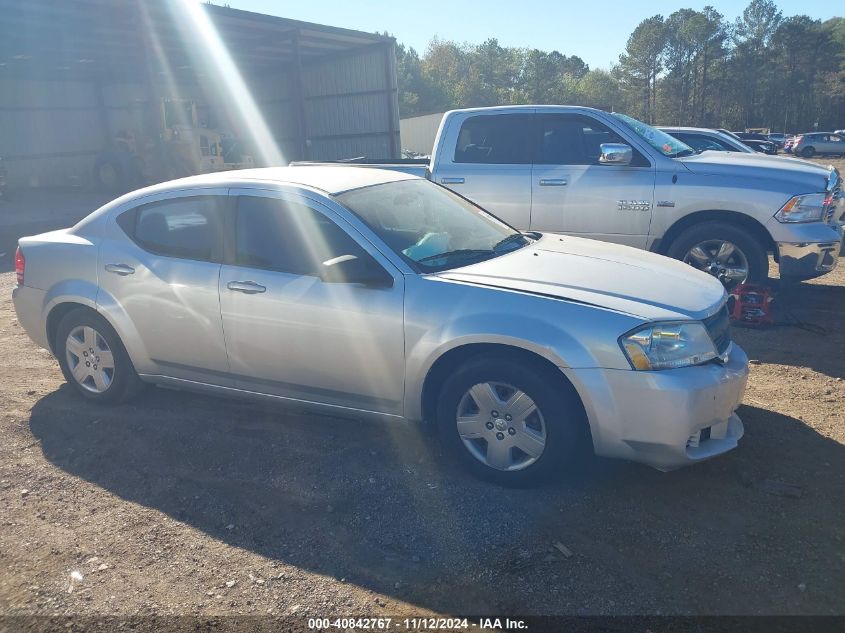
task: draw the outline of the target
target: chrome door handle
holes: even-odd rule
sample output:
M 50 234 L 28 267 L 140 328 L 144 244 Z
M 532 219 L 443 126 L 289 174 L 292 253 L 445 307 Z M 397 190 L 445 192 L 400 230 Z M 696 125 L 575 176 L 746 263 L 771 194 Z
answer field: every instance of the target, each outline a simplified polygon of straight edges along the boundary
M 441 180 L 441 184 L 465 184 L 465 177 L 442 177 Z
M 136 271 L 133 267 L 123 264 L 106 264 L 104 269 L 108 272 L 124 276 L 132 274 Z
M 564 178 L 554 178 L 552 179 L 540 179 L 539 183 L 541 187 L 542 186 L 564 186 L 568 184 L 568 179 Z
M 262 293 L 266 291 L 266 287 L 251 281 L 231 281 L 227 283 L 227 288 L 234 291 L 250 294 Z

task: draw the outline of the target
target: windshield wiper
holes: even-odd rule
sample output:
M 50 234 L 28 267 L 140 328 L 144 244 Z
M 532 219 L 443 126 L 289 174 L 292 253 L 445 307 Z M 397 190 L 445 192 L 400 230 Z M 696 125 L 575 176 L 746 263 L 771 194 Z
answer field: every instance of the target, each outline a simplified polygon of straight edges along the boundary
M 447 259 L 452 257 L 486 255 L 494 254 L 494 251 L 489 249 L 456 249 L 458 250 L 448 251 L 441 253 L 424 257 L 416 262 L 419 263 L 424 263 L 440 259 Z
M 528 244 L 528 238 L 521 233 L 515 233 L 501 240 L 494 245 L 492 250 L 498 253 L 500 248 L 505 246 L 513 242 L 518 238 L 523 238 Z

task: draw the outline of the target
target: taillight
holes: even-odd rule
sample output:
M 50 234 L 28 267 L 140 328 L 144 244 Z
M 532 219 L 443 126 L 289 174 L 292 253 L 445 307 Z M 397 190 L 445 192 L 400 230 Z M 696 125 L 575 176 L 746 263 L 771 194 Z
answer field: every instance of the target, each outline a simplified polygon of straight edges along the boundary
M 25 263 L 25 259 L 21 249 L 18 245 L 15 255 L 15 268 L 17 284 L 21 287 L 24 283 Z

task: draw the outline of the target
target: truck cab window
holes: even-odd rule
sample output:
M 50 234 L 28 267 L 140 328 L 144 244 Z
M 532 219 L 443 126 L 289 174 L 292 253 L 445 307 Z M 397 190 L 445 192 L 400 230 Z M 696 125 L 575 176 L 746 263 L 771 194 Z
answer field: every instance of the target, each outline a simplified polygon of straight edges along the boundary
M 578 114 L 539 114 L 539 147 L 535 163 L 554 165 L 597 165 L 601 151 L 600 146 L 606 143 L 621 143 L 630 144 L 618 134 L 594 118 Z M 647 159 L 634 148 L 631 166 L 649 166 Z
M 530 132 L 533 115 L 527 114 L 511 114 L 509 115 L 481 115 L 468 118 L 462 123 L 453 162 L 460 163 L 493 164 L 531 164 Z

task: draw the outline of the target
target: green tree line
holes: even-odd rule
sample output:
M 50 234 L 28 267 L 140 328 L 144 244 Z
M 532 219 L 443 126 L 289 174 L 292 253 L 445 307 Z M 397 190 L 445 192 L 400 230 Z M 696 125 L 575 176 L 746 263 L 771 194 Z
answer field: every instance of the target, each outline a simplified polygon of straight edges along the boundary
M 618 63 L 609 70 L 592 69 L 577 55 L 501 46 L 495 38 L 478 45 L 433 39 L 422 56 L 412 48 L 397 45 L 397 68 L 400 96 L 401 117 L 462 107 L 533 103 L 587 105 L 627 113 L 652 123 L 729 128 L 763 127 L 790 132 L 845 128 L 845 18 L 835 17 L 822 22 L 803 15 L 785 17 L 772 0 L 753 0 L 733 23 L 709 5 L 701 11 L 683 8 L 667 16 L 655 15 L 644 19 L 632 32 Z

